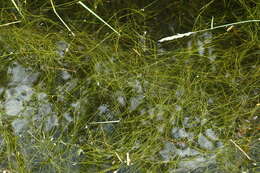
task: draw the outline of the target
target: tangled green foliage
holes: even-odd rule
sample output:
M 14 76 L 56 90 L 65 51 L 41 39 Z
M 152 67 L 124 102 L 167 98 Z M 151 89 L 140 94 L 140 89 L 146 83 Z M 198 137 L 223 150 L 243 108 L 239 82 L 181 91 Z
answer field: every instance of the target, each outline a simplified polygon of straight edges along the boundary
M 111 172 L 116 170 L 123 172 L 169 172 L 176 169 L 181 158 L 177 157 L 168 161 L 162 160 L 160 154 L 165 142 L 177 143 L 171 136 L 171 131 L 174 126 L 184 127 L 184 116 L 189 115 L 190 119 L 206 119 L 207 123 L 193 127 L 191 131 L 197 135 L 209 128 L 214 129 L 223 144 L 223 148 L 213 152 L 202 149 L 198 151 L 207 154 L 216 154 L 216 166 L 192 171 L 211 172 L 239 172 L 243 171 L 256 172 L 260 170 L 259 111 L 260 78 L 259 65 L 260 57 L 259 23 L 250 23 L 234 26 L 228 33 L 224 27 L 210 32 L 210 41 L 202 42 L 209 32 L 158 44 L 157 40 L 166 36 L 209 28 L 214 15 L 214 26 L 245 20 L 260 19 L 260 4 L 255 0 L 221 1 L 213 0 L 207 3 L 197 0 L 193 1 L 151 0 L 121 1 L 123 0 L 109 1 L 97 0 L 83 2 L 121 34 L 119 36 L 75 1 L 69 0 L 54 1 L 56 11 L 75 34 L 71 34 L 55 14 L 49 0 L 24 1 L 16 0 L 20 13 L 11 0 L 0 2 L 0 25 L 19 20 L 19 23 L 0 27 L 0 87 L 5 86 L 8 80 L 6 73 L 8 67 L 14 61 L 41 73 L 34 89 L 46 92 L 60 118 L 64 112 L 71 111 L 70 102 L 79 101 L 81 106 L 78 111 L 72 111 L 73 121 L 69 126 L 55 128 L 47 132 L 35 127 L 31 134 L 23 137 L 14 133 L 11 124 L 12 120 L 5 115 L 4 109 L 0 106 L 0 132 L 1 136 L 0 147 L 0 169 L 13 172 Z M 66 69 L 75 79 L 79 79 L 77 86 L 65 94 L 64 102 L 58 101 L 57 86 L 64 81 L 58 81 L 60 71 Z M 107 105 L 115 115 L 114 119 L 104 116 L 99 116 L 98 111 L 101 105 Z M 57 44 L 60 40 L 68 43 L 69 47 L 64 56 L 57 55 Z M 131 107 L 131 99 L 140 98 L 140 92 L 143 100 L 136 109 Z M 117 99 L 118 93 L 124 95 L 125 105 L 121 106 Z M 117 123 L 105 124 L 96 124 L 92 122 L 103 122 L 112 120 L 121 120 Z M 127 153 L 129 153 L 132 166 L 127 166 L 125 162 Z M 199 147 L 193 141 L 183 140 L 186 145 Z M 250 159 L 230 141 L 234 141 L 243 151 L 249 155 Z M 198 44 L 198 40 L 204 44 L 204 54 Z M 163 118 L 158 118 L 159 110 L 163 110 Z M 144 111 L 155 107 L 155 112 Z M 142 88 L 135 88 L 137 82 Z M 4 100 L 4 95 L 0 93 L 0 98 Z M 213 47 L 214 52 L 208 52 Z M 212 59 L 208 58 L 213 54 Z

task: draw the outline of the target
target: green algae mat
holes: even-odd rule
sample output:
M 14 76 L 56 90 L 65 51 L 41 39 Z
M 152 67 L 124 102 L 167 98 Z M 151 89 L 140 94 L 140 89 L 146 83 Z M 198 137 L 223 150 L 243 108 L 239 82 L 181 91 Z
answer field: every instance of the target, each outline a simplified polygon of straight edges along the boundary
M 161 173 L 227 173 L 231 172 L 255 173 L 260 171 L 260 119 L 259 115 L 260 101 L 260 43 L 259 39 L 260 17 L 260 4 L 257 0 L 221 1 L 187 1 L 154 0 L 132 1 L 113 1 L 95 0 L 91 1 L 53 0 L 32 1 L 14 0 L 0 1 L 0 168 L 0 172 L 10 173 L 23 172 L 63 172 L 144 173 L 148 172 Z

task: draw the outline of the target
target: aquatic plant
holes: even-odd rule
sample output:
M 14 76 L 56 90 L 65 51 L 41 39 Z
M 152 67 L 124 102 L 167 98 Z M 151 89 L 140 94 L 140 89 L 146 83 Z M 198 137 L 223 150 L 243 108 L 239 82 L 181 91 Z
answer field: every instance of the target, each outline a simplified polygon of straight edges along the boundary
M 260 16 L 259 3 L 255 1 L 212 1 L 206 3 L 199 1 L 107 1 L 97 0 L 89 2 L 66 0 L 26 1 L 12 0 L 0 2 L 1 12 L 0 37 L 0 171 L 19 172 L 198 172 L 259 172 L 259 58 L 259 20 Z M 171 35 L 175 36 L 165 41 L 160 40 Z

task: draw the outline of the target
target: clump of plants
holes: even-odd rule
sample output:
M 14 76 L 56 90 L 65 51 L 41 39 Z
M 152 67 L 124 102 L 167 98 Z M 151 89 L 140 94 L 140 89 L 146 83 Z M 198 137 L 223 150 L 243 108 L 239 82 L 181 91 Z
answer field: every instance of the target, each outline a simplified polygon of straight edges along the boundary
M 255 1 L 222 2 L 214 0 L 206 4 L 200 1 L 175 2 L 169 1 L 117 1 L 113 2 L 100 0 L 90 1 L 27 1 L 12 0 L 1 2 L 0 49 L 0 171 L 19 172 L 231 172 L 257 172 L 259 168 L 259 58 L 259 3 Z

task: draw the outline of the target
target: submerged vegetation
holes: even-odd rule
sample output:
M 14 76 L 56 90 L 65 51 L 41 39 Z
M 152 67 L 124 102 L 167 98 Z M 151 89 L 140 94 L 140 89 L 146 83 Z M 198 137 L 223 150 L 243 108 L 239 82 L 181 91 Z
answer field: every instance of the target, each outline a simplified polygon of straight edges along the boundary
M 88 11 L 78 1 L 68 0 L 38 0 L 32 1 L 11 0 L 0 2 L 1 11 L 0 20 L 0 170 L 10 172 L 116 172 L 120 173 L 155 172 L 194 172 L 260 172 L 260 156 L 259 109 L 260 79 L 259 64 L 260 59 L 259 22 L 250 22 L 197 33 L 169 41 L 157 42 L 162 38 L 180 33 L 194 32 L 231 23 L 260 19 L 260 3 L 255 0 L 221 1 L 213 0 L 206 3 L 202 1 L 161 1 L 157 0 L 131 1 L 108 1 L 98 0 L 80 2 L 88 6 Z

